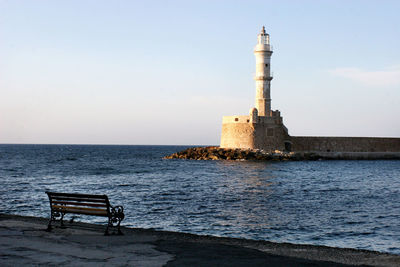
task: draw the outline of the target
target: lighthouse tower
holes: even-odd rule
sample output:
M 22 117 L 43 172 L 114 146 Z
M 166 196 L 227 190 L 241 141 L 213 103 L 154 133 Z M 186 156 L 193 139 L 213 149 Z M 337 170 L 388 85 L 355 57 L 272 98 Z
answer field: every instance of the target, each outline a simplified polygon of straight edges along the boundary
M 273 52 L 271 48 L 269 35 L 265 31 L 265 27 L 263 26 L 261 31 L 258 35 L 257 44 L 254 49 L 254 53 L 256 60 L 256 73 L 254 78 L 256 83 L 256 97 L 255 106 L 258 111 L 258 116 L 264 116 L 271 117 L 271 99 L 270 95 L 271 81 L 273 77 L 271 75 L 270 66 L 271 56 Z

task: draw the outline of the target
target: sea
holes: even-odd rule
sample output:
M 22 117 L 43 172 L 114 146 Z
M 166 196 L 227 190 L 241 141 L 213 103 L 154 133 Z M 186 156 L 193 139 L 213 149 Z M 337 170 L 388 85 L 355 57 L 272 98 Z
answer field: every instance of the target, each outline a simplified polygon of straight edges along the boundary
M 0 185 L 1 213 L 49 217 L 50 209 L 46 191 L 99 194 L 107 194 L 112 205 L 123 205 L 125 212 L 124 226 L 208 235 L 294 243 L 363 249 L 400 254 L 400 160 L 361 160 L 261 162 L 249 161 L 208 161 L 175 159 L 169 161 L 162 157 L 184 149 L 189 146 L 69 145 L 21 145 L 1 144 L 0 149 Z M 80 216 L 76 220 L 101 224 L 107 223 L 100 217 Z

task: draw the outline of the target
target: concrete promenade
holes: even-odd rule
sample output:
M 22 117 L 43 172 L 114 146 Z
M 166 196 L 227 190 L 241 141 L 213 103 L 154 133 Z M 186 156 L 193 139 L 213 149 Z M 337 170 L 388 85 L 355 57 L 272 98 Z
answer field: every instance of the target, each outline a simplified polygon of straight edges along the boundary
M 400 256 L 363 250 L 343 249 L 319 246 L 299 245 L 229 238 L 224 238 L 151 230 L 128 228 L 123 228 L 123 236 L 112 235 L 103 236 L 105 226 L 75 222 L 71 224 L 67 222 L 64 229 L 56 228 L 50 233 L 45 231 L 48 219 L 0 214 L 0 266 L 38 266 L 42 265 L 89 266 L 232 266 L 332 266 L 355 265 L 390 266 L 400 266 Z

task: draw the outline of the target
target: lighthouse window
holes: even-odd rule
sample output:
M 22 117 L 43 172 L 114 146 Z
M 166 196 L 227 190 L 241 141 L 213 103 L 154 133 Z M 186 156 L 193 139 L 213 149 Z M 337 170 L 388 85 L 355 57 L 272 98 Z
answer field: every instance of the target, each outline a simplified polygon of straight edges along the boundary
M 265 67 L 268 67 L 268 64 L 265 64 Z

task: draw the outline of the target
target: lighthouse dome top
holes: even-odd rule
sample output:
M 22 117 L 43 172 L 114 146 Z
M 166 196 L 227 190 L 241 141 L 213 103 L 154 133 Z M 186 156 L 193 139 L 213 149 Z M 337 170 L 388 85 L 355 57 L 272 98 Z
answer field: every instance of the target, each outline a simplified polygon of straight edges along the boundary
M 265 31 L 265 27 L 263 26 L 260 33 L 258 35 L 258 39 L 257 37 L 258 41 L 257 44 L 266 45 L 270 45 L 270 41 L 269 34 L 268 35 Z
M 270 44 L 270 37 L 268 33 L 266 33 L 265 28 L 264 26 L 263 26 L 260 33 L 258 34 L 257 39 L 257 43 L 254 50 L 256 51 L 254 52 L 263 52 L 261 51 L 272 53 L 272 47 Z

